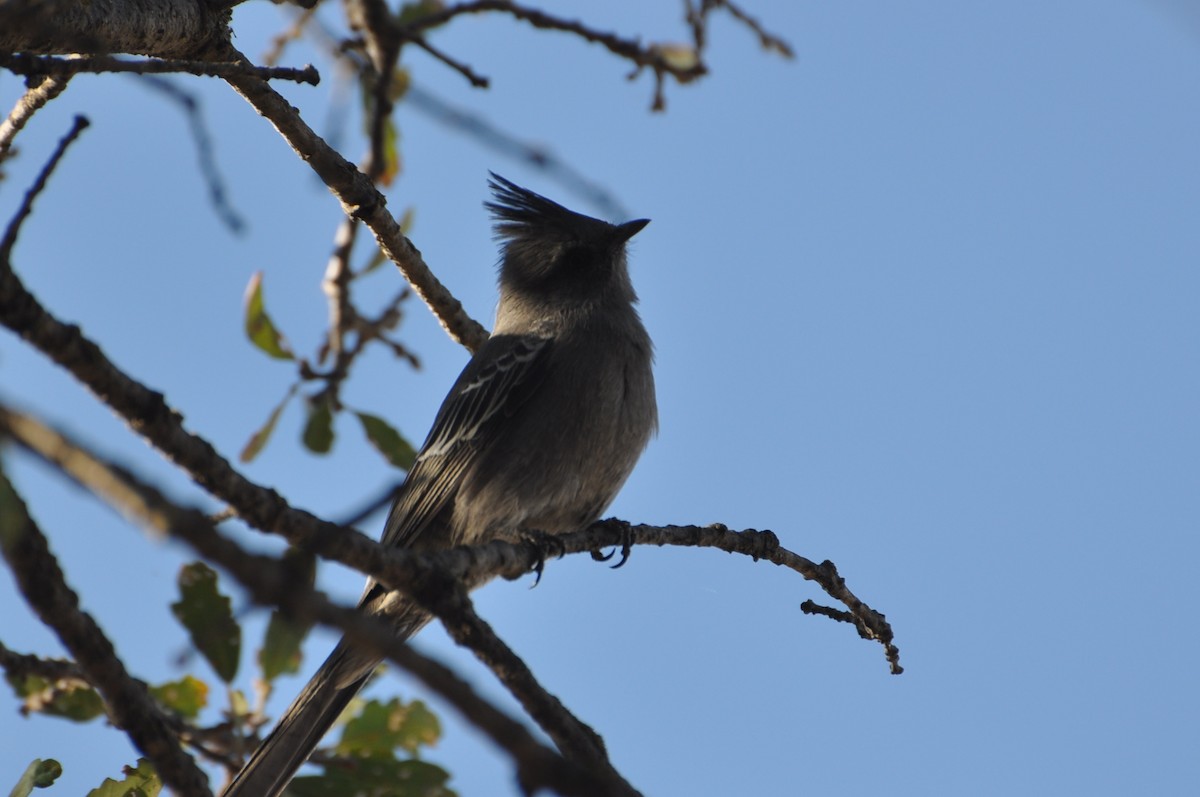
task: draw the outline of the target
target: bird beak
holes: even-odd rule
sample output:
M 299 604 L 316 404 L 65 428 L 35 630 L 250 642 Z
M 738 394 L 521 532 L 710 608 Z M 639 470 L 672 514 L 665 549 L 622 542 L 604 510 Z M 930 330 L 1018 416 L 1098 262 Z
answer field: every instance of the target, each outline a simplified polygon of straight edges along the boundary
M 619 243 L 625 243 L 650 223 L 650 219 L 638 219 L 616 226 L 616 238 Z

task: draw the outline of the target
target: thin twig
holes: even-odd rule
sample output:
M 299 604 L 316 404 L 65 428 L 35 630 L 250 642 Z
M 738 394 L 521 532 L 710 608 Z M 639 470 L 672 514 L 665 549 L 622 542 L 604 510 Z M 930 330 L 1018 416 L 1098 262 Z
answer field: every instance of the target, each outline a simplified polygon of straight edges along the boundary
M 599 211 L 603 217 L 616 221 L 630 219 L 630 211 L 610 192 L 580 172 L 544 145 L 525 141 L 466 108 L 455 106 L 413 83 L 406 94 L 406 103 L 428 115 L 438 122 L 505 156 L 516 160 L 527 167 L 544 172 L 546 176 L 589 203 Z
M 389 183 L 395 175 L 389 170 L 388 155 L 388 131 L 391 124 L 394 105 L 392 87 L 400 52 L 400 41 L 391 33 L 394 28 L 391 12 L 385 0 L 349 0 L 344 4 L 351 30 L 361 34 L 370 68 L 360 70 L 359 75 L 371 99 L 367 109 L 367 125 L 370 150 L 361 170 L 375 182 Z
M 350 300 L 350 283 L 354 276 L 349 262 L 356 237 L 358 221 L 350 217 L 344 217 L 339 224 L 335 234 L 334 247 L 328 262 L 322 286 L 329 303 L 329 324 L 326 343 L 318 357 L 318 362 L 322 361 L 327 353 L 334 357 L 334 371 L 344 375 L 348 367 L 344 360 L 346 350 L 346 337 L 354 328 L 357 314 Z
M 311 7 L 303 8 L 295 17 L 291 26 L 271 39 L 271 48 L 263 56 L 262 61 L 268 66 L 274 66 L 281 58 L 288 44 L 300 38 L 309 22 L 315 18 L 316 4 L 314 3 Z
M 0 668 L 5 672 L 5 677 L 21 697 L 20 714 L 24 716 L 53 709 L 57 701 L 81 690 L 94 691 L 80 668 L 73 662 L 63 659 L 50 659 L 28 654 L 19 654 L 0 644 Z
M 360 507 L 338 521 L 340 525 L 354 527 L 377 512 L 389 506 L 394 500 L 403 482 L 397 482 L 390 485 L 373 497 L 369 499 Z
M 213 139 L 210 134 L 197 96 L 176 85 L 169 77 L 148 74 L 139 76 L 139 82 L 158 91 L 175 103 L 183 110 L 195 145 L 200 173 L 208 189 L 210 201 L 219 218 L 232 233 L 239 234 L 247 227 L 246 221 L 234 208 L 228 197 L 225 182 L 220 173 L 215 153 Z
M 418 582 L 413 594 L 424 607 L 434 613 L 457 644 L 473 652 L 479 660 L 487 666 L 520 702 L 525 711 L 550 737 L 569 760 L 580 763 L 616 782 L 624 781 L 609 761 L 603 740 L 591 727 L 579 720 L 553 695 L 543 688 L 527 665 L 494 631 L 475 611 L 462 582 L 452 579 L 440 578 L 437 584 L 432 580 Z M 440 576 L 440 569 L 435 566 L 431 572 Z
M 187 73 L 202 76 L 226 78 L 233 76 L 251 76 L 266 80 L 272 79 L 298 82 L 314 86 L 319 85 L 320 76 L 315 67 L 309 64 L 301 68 L 273 67 L 261 67 L 239 62 L 218 62 L 172 59 L 131 59 L 102 55 L 68 58 L 20 53 L 0 53 L 0 65 L 17 74 L 30 75 L 54 75 L 68 77 L 80 73 L 113 73 L 117 72 L 143 74 Z
M 66 88 L 69 78 L 64 76 L 52 76 L 48 75 L 37 79 L 30 79 L 30 84 L 25 93 L 17 102 L 12 110 L 0 125 L 0 162 L 10 155 L 12 142 L 16 135 L 28 122 L 33 115 L 48 102 L 57 96 Z
M 417 294 L 430 308 L 451 337 L 474 352 L 487 338 L 487 331 L 467 314 L 460 303 L 437 279 L 421 257 L 420 253 L 404 235 L 397 221 L 386 209 L 386 200 L 370 179 L 334 150 L 304 122 L 297 110 L 264 81 L 253 77 L 238 75 L 225 78 L 256 110 L 270 121 L 305 162 L 309 164 L 342 204 L 346 214 L 363 221 L 372 232 L 384 254 L 398 266 Z
M 737 5 L 729 0 L 723 0 L 718 4 L 723 7 L 736 19 L 741 22 L 753 32 L 759 39 L 761 46 L 767 50 L 772 50 L 789 59 L 796 57 L 794 51 L 788 42 L 766 30 L 757 19 L 751 16 Z
M 39 173 L 33 184 L 27 192 L 20 206 L 10 221 L 0 242 L 0 263 L 8 262 L 22 224 L 31 212 L 33 203 L 45 186 L 50 176 L 68 147 L 90 123 L 86 117 L 77 114 L 69 132 L 60 140 L 58 145 Z
M 20 680 L 29 674 L 50 682 L 50 690 L 63 690 L 82 686 L 92 688 L 87 674 L 75 662 L 63 659 L 46 658 L 30 654 L 17 653 L 0 643 L 0 667 L 5 673 L 7 678 Z M 214 762 L 236 768 L 239 764 L 229 755 L 212 749 L 208 743 L 211 739 L 222 747 L 228 747 L 229 727 L 225 722 L 213 728 L 198 727 L 169 712 L 163 712 L 163 718 L 187 744 Z M 149 685 L 139 679 L 134 679 L 141 688 L 149 690 Z M 28 706 L 22 706 L 22 713 L 26 712 Z
M 428 42 L 426 38 L 418 36 L 413 38 L 413 42 L 435 58 L 461 74 L 474 87 L 484 89 L 489 88 L 490 82 L 488 78 L 477 73 L 467 64 L 454 58 Z
M 399 28 L 398 34 L 401 38 L 416 41 L 423 31 L 445 24 L 457 16 L 487 12 L 499 12 L 507 14 L 536 28 L 569 33 L 606 48 L 609 52 L 633 63 L 635 68 L 630 77 L 634 77 L 644 69 L 650 69 L 656 81 L 651 109 L 657 111 L 665 108 L 664 92 L 664 77 L 669 75 L 681 84 L 689 83 L 707 74 L 708 70 L 697 51 L 692 59 L 672 59 L 665 48 L 655 45 L 643 46 L 639 40 L 597 30 L 579 21 L 560 18 L 540 10 L 504 0 L 477 0 L 450 6 L 439 12 L 431 13 Z
M 28 675 L 33 675 L 50 682 L 61 681 L 76 682 L 82 684 L 87 684 L 86 676 L 76 663 L 65 659 L 50 659 L 28 654 L 17 653 L 0 642 L 0 666 L 10 678 L 21 678 Z
M 406 36 L 439 26 L 460 15 L 487 12 L 501 12 L 523 21 L 536 28 L 571 33 L 589 42 L 601 45 L 612 53 L 641 66 L 670 74 L 681 83 L 687 83 L 705 74 L 708 70 L 700 63 L 683 68 L 673 65 L 651 47 L 644 47 L 638 40 L 596 30 L 578 21 L 556 17 L 539 9 L 524 6 L 505 0 L 478 0 L 451 6 L 440 12 L 427 15 L 400 29 L 400 34 Z

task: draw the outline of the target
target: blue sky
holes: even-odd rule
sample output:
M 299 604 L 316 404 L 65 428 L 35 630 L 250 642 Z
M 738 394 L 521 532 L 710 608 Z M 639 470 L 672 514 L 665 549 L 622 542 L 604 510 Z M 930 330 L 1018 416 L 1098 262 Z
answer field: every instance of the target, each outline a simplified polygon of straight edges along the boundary
M 906 673 L 891 677 L 878 647 L 797 607 L 820 594 L 793 574 L 710 551 L 641 549 L 617 572 L 580 558 L 551 564 L 541 585 L 498 583 L 479 593 L 479 608 L 561 699 L 604 735 L 615 764 L 646 795 L 796 794 L 1180 794 L 1193 790 L 1200 703 L 1193 673 L 1199 649 L 1185 619 L 1200 595 L 1200 319 L 1200 14 L 1181 1 L 1100 3 L 749 3 L 748 8 L 797 49 L 792 63 L 759 52 L 753 37 L 726 18 L 714 22 L 709 78 L 668 92 L 668 113 L 649 114 L 650 83 L 600 49 L 491 17 L 459 21 L 433 41 L 494 81 L 483 93 L 419 52 L 405 57 L 420 87 L 556 154 L 652 224 L 635 239 L 631 257 L 643 315 L 656 342 L 661 430 L 611 512 L 633 521 L 771 528 L 792 551 L 837 563 L 853 590 L 892 620 Z M 14 258 L 20 275 L 58 316 L 80 324 L 120 366 L 164 392 L 193 428 L 232 457 L 288 387 L 290 371 L 253 350 L 241 334 L 241 294 L 252 273 L 264 270 L 268 309 L 302 352 L 315 345 L 326 310 L 318 285 L 339 215 L 336 204 L 270 127 L 218 80 L 181 79 L 201 97 L 232 203 L 251 223 L 245 236 L 230 235 L 208 205 L 185 122 L 177 109 L 129 77 L 80 78 L 17 139 L 24 152 L 0 187 L 0 217 L 8 218 L 36 169 L 78 111 L 95 123 L 69 154 L 24 230 Z M 75 586 L 140 677 L 176 678 L 185 640 L 166 607 L 185 550 L 146 538 L 24 457 L 6 457 Z M 394 211 L 415 206 L 414 244 L 475 317 L 491 323 L 496 253 L 482 204 L 489 168 L 585 212 L 601 213 L 562 185 L 402 105 L 403 175 L 388 197 Z M 0 395 L 59 423 L 193 503 L 199 492 L 56 369 L 8 334 L 0 335 Z M 345 418 L 334 454 L 317 459 L 298 446 L 301 413 L 293 406 L 268 450 L 246 472 L 306 508 L 337 517 L 393 478 Z M 420 373 L 379 354 L 364 361 L 346 396 L 354 407 L 387 416 L 418 442 L 466 355 L 412 302 L 402 334 L 425 363 Z M 38 756 L 58 756 L 67 770 L 55 793 L 80 794 L 134 758 L 118 732 L 16 717 L 10 695 L 0 693 L 0 783 Z M 516 794 L 509 768 L 478 735 L 448 716 L 446 739 L 429 757 L 449 768 L 462 795 Z M 677 3 L 564 4 L 564 13 L 649 40 L 684 39 Z M 0 639 L 17 650 L 57 651 L 0 578 Z M 251 3 L 235 12 L 239 46 L 253 56 L 282 24 L 277 7 Z M 415 644 L 466 671 L 487 694 L 506 702 L 490 675 L 433 628 Z M 328 69 L 322 88 L 282 87 L 321 132 L 332 132 Z M 349 602 L 358 596 L 360 576 L 328 566 L 324 585 Z M 359 293 L 368 306 L 398 289 L 397 273 L 383 268 Z M 392 675 L 377 690 L 427 698 L 407 677 Z M 333 638 L 315 634 L 307 665 L 316 667 Z M 9 108 L 21 86 L 3 74 L 0 99 Z M 351 119 L 342 138 L 347 156 L 360 156 Z M 281 684 L 280 707 L 302 683 Z

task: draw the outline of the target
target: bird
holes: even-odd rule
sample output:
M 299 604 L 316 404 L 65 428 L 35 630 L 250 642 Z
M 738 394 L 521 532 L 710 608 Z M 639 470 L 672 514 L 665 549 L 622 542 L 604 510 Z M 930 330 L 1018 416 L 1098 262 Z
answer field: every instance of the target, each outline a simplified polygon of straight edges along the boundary
M 490 171 L 491 200 L 486 203 L 501 251 L 498 270 L 499 299 L 492 333 L 471 358 L 442 403 L 430 431 L 391 506 L 380 540 L 384 546 L 433 551 L 529 534 L 556 535 L 583 529 L 600 517 L 629 476 L 658 426 L 651 339 L 639 316 L 627 262 L 627 242 L 650 222 L 646 218 L 615 224 L 582 215 Z M 281 793 L 379 663 L 379 657 L 342 639 L 224 791 L 221 797 L 273 797 Z M 369 578 L 358 606 L 362 612 L 386 618 L 399 638 L 411 638 L 431 617 L 400 594 Z

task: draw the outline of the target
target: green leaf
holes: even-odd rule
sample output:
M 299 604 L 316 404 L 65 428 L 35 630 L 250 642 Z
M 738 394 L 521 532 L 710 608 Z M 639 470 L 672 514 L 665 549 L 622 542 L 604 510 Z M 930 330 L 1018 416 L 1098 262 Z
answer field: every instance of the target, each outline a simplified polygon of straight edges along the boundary
M 255 459 L 265 446 L 273 432 L 282 413 L 291 398 L 295 395 L 297 386 L 293 385 L 278 405 L 274 408 L 261 428 L 253 434 L 239 455 L 239 460 L 244 463 L 248 463 Z
M 322 393 L 314 398 L 309 398 L 307 403 L 308 415 L 302 437 L 303 444 L 312 452 L 320 454 L 326 454 L 331 450 L 334 439 L 334 434 L 332 422 L 333 417 L 331 402 L 326 394 Z
M 188 719 L 195 718 L 207 704 L 208 690 L 208 685 L 190 674 L 178 680 L 165 683 L 150 689 L 151 695 L 163 705 L 177 714 Z
M 33 759 L 11 791 L 9 797 L 28 797 L 34 788 L 45 788 L 50 786 L 62 773 L 61 763 L 53 759 Z
M 408 25 L 418 21 L 429 15 L 444 10 L 445 4 L 440 0 L 416 0 L 412 2 L 406 2 L 400 7 L 397 17 L 398 24 L 402 26 Z
M 398 747 L 415 754 L 421 746 L 434 744 L 440 738 L 441 732 L 439 720 L 422 702 L 416 700 L 407 705 L 397 697 L 386 703 L 375 700 L 368 701 L 357 715 L 347 722 L 335 750 L 338 754 L 355 757 L 390 757 Z
M 43 714 L 65 718 L 78 722 L 86 722 L 106 714 L 104 704 L 98 692 L 91 687 L 79 685 L 73 685 L 61 690 L 55 689 L 49 700 L 38 707 Z M 26 706 L 30 705 L 27 699 Z
M 229 692 L 230 712 L 233 716 L 240 717 L 246 717 L 250 712 L 250 706 L 244 692 L 239 689 L 234 689 Z
M 288 791 L 289 797 L 342 797 L 353 794 L 357 797 L 455 797 L 456 793 L 445 786 L 450 775 L 442 768 L 424 761 L 370 758 L 355 761 L 352 766 L 329 766 L 324 775 L 300 777 L 293 780 Z
M 393 119 L 389 117 L 384 122 L 382 147 L 384 158 L 384 166 L 378 177 L 378 182 L 384 186 L 390 186 L 401 169 L 401 160 L 399 148 L 399 130 Z
M 293 355 L 285 339 L 276 328 L 265 310 L 262 287 L 263 275 L 261 271 L 255 273 L 248 284 L 245 296 L 245 331 L 248 338 L 259 348 L 273 358 L 293 360 Z
M 381 418 L 363 412 L 355 412 L 370 443 L 394 466 L 407 471 L 413 466 L 416 456 L 416 451 L 391 425 Z
M 33 674 L 18 675 L 12 672 L 6 672 L 5 679 L 12 688 L 16 696 L 23 699 L 43 692 L 50 687 L 50 682 L 44 678 Z
M 389 97 L 393 103 L 399 102 L 407 93 L 411 85 L 411 74 L 408 69 L 399 66 L 394 69 L 391 85 L 389 87 Z
M 14 549 L 28 529 L 29 519 L 25 506 L 0 467 L 0 548 L 6 555 Z
M 116 781 L 106 778 L 102 785 L 90 791 L 86 797 L 156 797 L 162 789 L 162 783 L 152 765 L 147 759 L 139 759 L 136 767 L 124 767 L 123 772 L 125 776 L 121 781 Z
M 204 563 L 196 562 L 182 568 L 178 578 L 181 600 L 171 605 L 172 611 L 181 624 L 188 630 L 193 644 L 202 654 L 224 682 L 229 683 L 236 677 L 240 655 L 241 629 L 233 617 L 230 600 L 217 590 L 217 574 Z
M 403 728 L 404 739 L 402 746 L 414 753 L 422 746 L 431 746 L 436 744 L 441 737 L 442 731 L 438 717 L 422 701 L 414 700 L 409 705 Z
M 263 645 L 258 654 L 258 662 L 263 674 L 263 680 L 269 683 L 283 673 L 297 673 L 301 659 L 300 647 L 312 624 L 295 622 L 277 609 L 272 613 L 265 636 Z M 291 546 L 284 555 L 284 562 L 298 586 L 312 586 L 315 576 L 315 557 L 310 553 Z
M 28 674 L 20 677 L 10 673 L 6 675 L 6 679 L 22 702 L 22 714 L 38 713 L 70 719 L 79 722 L 85 722 L 106 714 L 101 696 L 91 687 L 81 682 L 68 681 L 52 682 L 39 676 Z
M 290 620 L 277 610 L 272 613 L 264 639 L 263 647 L 259 650 L 258 661 L 264 681 L 269 683 L 282 674 L 293 674 L 298 671 L 301 660 L 301 645 L 311 626 L 307 624 L 298 624 Z

